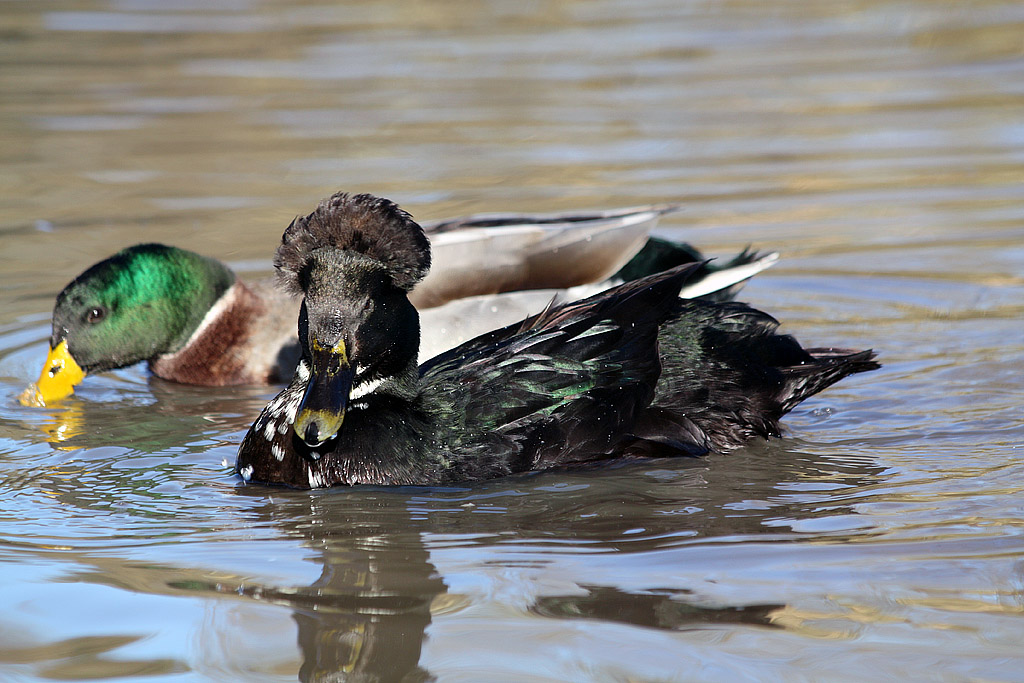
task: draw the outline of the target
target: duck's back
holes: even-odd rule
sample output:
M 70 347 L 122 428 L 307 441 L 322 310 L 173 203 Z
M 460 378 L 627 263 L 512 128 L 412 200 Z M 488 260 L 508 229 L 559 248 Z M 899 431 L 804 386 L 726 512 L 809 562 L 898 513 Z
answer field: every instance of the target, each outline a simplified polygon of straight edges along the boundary
M 483 336 L 428 362 L 421 368 L 428 411 L 438 417 L 438 441 L 452 459 L 453 475 L 461 479 L 489 478 L 515 472 L 573 466 L 625 456 L 699 455 L 731 450 L 756 437 L 779 436 L 779 419 L 800 402 L 850 374 L 878 368 L 873 352 L 838 349 L 805 349 L 791 336 L 777 334 L 777 320 L 744 304 L 679 300 L 672 291 L 685 279 L 685 267 L 667 275 L 653 276 L 584 300 L 549 310 L 522 323 Z
M 515 472 L 570 466 L 619 456 L 633 439 L 631 428 L 653 398 L 661 369 L 658 352 L 659 327 L 677 306 L 678 292 L 690 266 L 624 285 L 585 300 L 550 309 L 521 323 L 486 334 L 427 362 L 420 368 L 427 411 L 435 417 L 438 440 L 452 460 L 453 477 L 460 479 L 488 478 Z

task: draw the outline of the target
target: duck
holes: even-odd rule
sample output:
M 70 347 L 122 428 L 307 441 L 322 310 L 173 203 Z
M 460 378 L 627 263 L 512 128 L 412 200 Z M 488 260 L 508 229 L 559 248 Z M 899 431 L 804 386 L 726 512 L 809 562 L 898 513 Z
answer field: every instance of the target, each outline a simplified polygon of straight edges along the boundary
M 46 406 L 70 396 L 87 375 L 146 362 L 153 375 L 167 381 L 200 386 L 262 385 L 287 382 L 300 354 L 295 331 L 299 300 L 275 287 L 273 280 L 243 281 L 224 262 L 183 249 L 160 244 L 136 244 L 86 269 L 58 293 L 53 311 L 49 352 L 38 379 L 18 397 L 25 406 Z M 424 313 L 423 357 L 432 356 L 491 329 L 503 326 L 539 310 L 555 297 L 578 298 L 644 272 L 644 264 L 703 262 L 703 256 L 692 247 L 648 236 L 660 217 L 682 207 L 674 203 L 611 210 L 554 214 L 484 213 L 425 224 L 437 266 L 410 297 Z M 705 262 L 686 296 L 729 297 L 750 277 L 775 263 L 779 254 L 745 251 L 718 267 Z M 571 286 L 590 289 L 566 292 Z
M 374 195 L 341 193 L 323 200 L 312 213 L 291 222 L 273 259 L 282 286 L 301 298 L 298 331 L 302 354 L 291 381 L 260 413 L 240 443 L 234 470 L 244 482 L 308 489 L 352 485 L 449 486 L 529 472 L 580 467 L 639 457 L 695 456 L 733 450 L 753 439 L 781 436 L 780 418 L 801 402 L 847 376 L 880 367 L 872 350 L 802 347 L 794 337 L 777 333 L 779 323 L 772 316 L 742 303 L 683 299 L 678 294 L 700 265 L 685 264 L 626 282 L 583 299 L 554 304 L 523 320 L 486 333 L 419 364 L 420 317 L 409 296 L 431 268 L 430 242 L 422 228 L 397 204 Z

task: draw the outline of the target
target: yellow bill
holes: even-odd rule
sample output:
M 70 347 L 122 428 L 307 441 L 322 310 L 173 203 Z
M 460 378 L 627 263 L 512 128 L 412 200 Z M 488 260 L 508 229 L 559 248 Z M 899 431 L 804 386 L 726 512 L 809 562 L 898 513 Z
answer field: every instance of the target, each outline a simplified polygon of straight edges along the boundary
M 68 347 L 66 339 L 56 347 L 51 349 L 45 362 L 39 380 L 35 383 L 31 384 L 19 395 L 18 400 L 22 405 L 34 407 L 44 407 L 56 401 L 71 395 L 74 391 L 74 387 L 83 380 L 85 373 L 68 352 Z

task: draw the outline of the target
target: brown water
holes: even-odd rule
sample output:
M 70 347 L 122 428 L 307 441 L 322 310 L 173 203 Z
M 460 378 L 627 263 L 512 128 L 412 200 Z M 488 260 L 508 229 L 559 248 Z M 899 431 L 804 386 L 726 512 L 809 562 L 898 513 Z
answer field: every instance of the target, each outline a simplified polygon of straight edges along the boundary
M 230 0 L 210 9 L 198 0 L 39 0 L 0 7 L 0 679 L 281 680 L 591 681 L 774 680 L 1024 680 L 1024 49 L 1024 5 L 1018 2 L 669 1 L 320 3 Z M 135 368 L 90 378 L 65 406 L 40 410 L 18 406 L 15 396 L 41 367 L 53 297 L 69 278 L 122 246 L 145 240 L 169 242 L 227 260 L 247 273 L 262 272 L 286 222 L 337 188 L 386 194 L 424 219 L 488 210 L 550 211 L 682 200 L 687 211 L 662 223 L 663 231 L 724 255 L 749 243 L 783 252 L 782 262 L 747 286 L 743 298 L 777 315 L 806 343 L 876 348 L 886 367 L 845 381 L 792 413 L 786 439 L 696 461 L 663 461 L 583 474 L 545 474 L 453 489 L 356 489 L 305 493 L 241 486 L 229 468 L 244 430 L 275 389 L 225 391 L 168 385 Z

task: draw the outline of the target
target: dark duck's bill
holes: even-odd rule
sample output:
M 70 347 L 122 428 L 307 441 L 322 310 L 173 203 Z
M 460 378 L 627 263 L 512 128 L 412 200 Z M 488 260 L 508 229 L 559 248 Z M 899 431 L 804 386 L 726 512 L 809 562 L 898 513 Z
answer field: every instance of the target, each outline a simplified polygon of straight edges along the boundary
M 774 318 L 742 304 L 681 300 L 679 290 L 700 264 L 677 267 L 624 284 L 588 298 L 549 308 L 521 322 L 489 332 L 417 366 L 419 317 L 408 296 L 430 267 L 430 247 L 421 227 L 393 203 L 373 196 L 338 193 L 322 202 L 313 213 L 296 219 L 286 231 L 274 259 L 282 284 L 304 297 L 298 324 L 302 355 L 291 383 L 264 409 L 241 443 L 235 468 L 244 480 L 304 488 L 357 484 L 447 485 L 528 471 L 580 466 L 627 456 L 695 455 L 738 448 L 751 438 L 779 436 L 781 417 L 803 400 L 851 374 L 878 368 L 871 351 L 803 348 L 791 337 L 777 334 Z
M 311 379 L 308 383 L 297 413 L 294 428 L 295 434 L 311 448 L 315 449 L 327 441 L 336 437 L 342 425 L 354 377 L 354 372 L 348 360 L 344 340 L 338 340 L 334 345 L 323 345 L 315 338 L 310 340 Z

